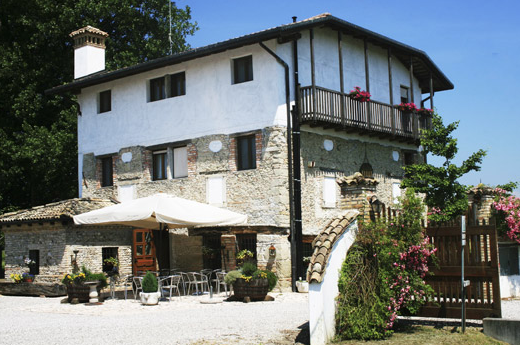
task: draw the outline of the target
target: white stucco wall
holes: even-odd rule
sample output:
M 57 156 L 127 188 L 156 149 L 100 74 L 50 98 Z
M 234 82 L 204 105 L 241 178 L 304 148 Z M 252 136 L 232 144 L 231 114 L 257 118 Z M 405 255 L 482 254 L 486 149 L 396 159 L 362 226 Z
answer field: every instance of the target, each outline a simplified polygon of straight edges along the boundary
M 78 176 L 81 186 L 82 176 L 81 162 L 83 154 L 90 153 L 97 155 L 116 153 L 122 148 L 134 146 L 148 146 L 190 139 L 215 134 L 231 134 L 286 124 L 285 88 L 284 71 L 281 65 L 258 44 L 240 48 L 181 63 L 83 89 L 78 96 L 81 112 L 78 118 Z M 314 29 L 316 85 L 339 91 L 340 86 L 337 32 L 327 28 Z M 349 92 L 355 85 L 365 89 L 365 75 L 363 41 L 344 35 L 343 42 L 344 91 Z M 389 102 L 387 51 L 369 44 L 370 83 L 374 101 Z M 150 79 L 183 71 L 186 76 L 186 95 L 148 103 L 148 84 Z M 302 38 L 298 41 L 299 81 L 302 86 L 311 85 L 310 38 L 308 30 L 302 32 Z M 253 81 L 232 85 L 232 58 L 253 55 Z M 392 59 L 394 103 L 399 104 L 399 85 L 409 86 L 409 72 L 397 59 Z M 293 61 L 291 43 L 279 45 L 273 39 L 265 44 L 290 65 L 291 102 L 294 100 L 293 87 Z M 98 93 L 109 89 L 112 96 L 112 111 L 97 114 Z M 415 80 L 415 101 L 419 103 L 421 93 Z
M 315 74 L 316 85 L 330 89 L 340 91 L 339 59 L 337 31 L 326 28 L 320 29 L 314 29 L 314 40 Z M 342 41 L 342 50 L 344 89 L 346 94 L 356 86 L 366 91 L 364 47 L 363 40 L 348 36 L 343 34 Z M 368 54 L 370 85 L 370 91 L 373 100 L 390 104 L 389 78 L 388 73 L 388 59 L 387 50 L 368 43 Z M 299 74 L 299 81 L 302 86 L 310 86 L 312 82 L 310 43 L 310 35 L 309 30 L 302 32 L 302 37 L 298 42 Z M 392 84 L 394 104 L 400 104 L 400 85 L 410 87 L 410 77 L 409 70 L 395 56 L 392 60 Z M 414 76 L 414 98 L 416 105 L 420 106 L 421 94 L 418 80 Z M 288 58 L 286 61 L 293 61 Z
M 338 294 L 338 288 L 339 272 L 344 261 L 348 250 L 354 241 L 357 230 L 357 221 L 354 221 L 335 243 L 331 251 L 324 276 L 321 283 L 312 282 L 309 286 L 309 324 L 311 345 L 317 345 L 326 344 L 335 336 L 335 326 L 336 298 Z
M 501 298 L 516 298 L 520 297 L 520 275 L 511 275 L 509 276 L 500 276 L 500 294 Z

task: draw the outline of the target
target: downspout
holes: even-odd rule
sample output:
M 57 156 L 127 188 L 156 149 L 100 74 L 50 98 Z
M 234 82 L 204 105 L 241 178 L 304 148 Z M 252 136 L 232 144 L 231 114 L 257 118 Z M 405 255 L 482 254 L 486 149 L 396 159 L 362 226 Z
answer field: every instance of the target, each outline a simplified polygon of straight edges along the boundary
M 291 283 L 293 291 L 296 291 L 296 282 L 298 278 L 304 274 L 302 267 L 303 259 L 302 237 L 301 196 L 300 143 L 299 114 L 299 88 L 298 69 L 297 38 L 293 42 L 294 76 L 294 86 L 295 104 L 292 110 L 292 116 L 291 118 L 290 99 L 290 88 L 289 67 L 287 63 L 262 42 L 260 42 L 260 46 L 272 56 L 284 67 L 285 73 L 285 81 L 286 103 L 287 125 L 288 166 L 289 184 L 290 216 L 291 246 Z M 297 17 L 293 17 L 294 23 Z
M 294 246 L 293 237 L 295 227 L 294 226 L 294 201 L 293 178 L 293 166 L 292 143 L 292 129 L 291 122 L 290 99 L 290 91 L 289 68 L 288 64 L 262 42 L 258 44 L 271 55 L 275 58 L 278 63 L 282 65 L 284 69 L 285 83 L 286 109 L 287 133 L 287 145 L 289 192 L 289 204 L 291 243 L 291 251 L 292 279 L 293 291 L 295 291 L 294 262 L 293 257 Z

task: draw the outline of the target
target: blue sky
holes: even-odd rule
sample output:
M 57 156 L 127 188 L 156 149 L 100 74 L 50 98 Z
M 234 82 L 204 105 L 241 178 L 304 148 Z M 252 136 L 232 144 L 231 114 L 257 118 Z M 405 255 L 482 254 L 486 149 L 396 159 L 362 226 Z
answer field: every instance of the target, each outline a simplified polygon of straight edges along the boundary
M 480 148 L 488 151 L 480 172 L 471 173 L 461 179 L 462 183 L 475 185 L 481 182 L 490 185 L 502 184 L 511 181 L 520 181 L 520 160 L 517 156 L 518 140 L 520 136 L 520 111 L 516 103 L 520 96 L 520 1 L 514 0 L 481 1 L 422 1 L 380 0 L 306 1 L 270 1 L 223 0 L 219 1 L 177 1 L 178 7 L 191 6 L 193 20 L 198 22 L 200 30 L 187 40 L 194 48 L 291 22 L 291 16 L 297 16 L 299 20 L 326 12 L 360 26 L 425 51 L 455 86 L 454 90 L 436 93 L 434 100 L 435 106 L 445 123 L 460 121 L 459 129 L 453 134 L 458 140 L 459 152 L 455 163 L 459 163 Z

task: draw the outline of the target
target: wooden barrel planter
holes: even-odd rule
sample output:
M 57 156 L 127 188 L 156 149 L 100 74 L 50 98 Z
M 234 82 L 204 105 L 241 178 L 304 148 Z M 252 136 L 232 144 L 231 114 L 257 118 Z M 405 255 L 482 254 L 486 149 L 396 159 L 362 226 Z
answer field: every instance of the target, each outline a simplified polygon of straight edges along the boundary
M 267 294 L 269 285 L 268 279 L 253 279 L 248 282 L 244 279 L 238 278 L 233 284 L 234 297 L 240 300 L 248 297 L 252 300 L 264 300 Z
M 89 298 L 90 287 L 87 285 L 82 284 L 78 285 L 74 284 L 71 284 L 67 285 L 67 290 L 68 302 L 70 303 L 73 299 L 77 298 L 80 303 L 85 303 L 89 302 Z M 98 284 L 96 290 L 97 288 L 98 295 L 100 295 L 101 286 Z

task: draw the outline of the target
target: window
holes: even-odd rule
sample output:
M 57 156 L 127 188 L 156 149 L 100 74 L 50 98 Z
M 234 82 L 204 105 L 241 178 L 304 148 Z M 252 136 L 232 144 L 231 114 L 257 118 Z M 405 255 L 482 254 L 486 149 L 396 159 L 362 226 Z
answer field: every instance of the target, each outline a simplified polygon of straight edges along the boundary
M 179 72 L 181 73 L 177 73 L 170 76 L 170 97 L 174 97 L 184 95 L 186 94 L 185 77 L 185 72 Z
M 245 56 L 247 57 L 238 58 L 233 60 L 233 84 L 241 83 L 253 80 L 253 75 L 252 56 Z
M 202 250 L 203 258 L 203 269 L 211 269 L 213 270 L 222 268 L 221 251 L 221 238 L 220 234 L 203 234 L 203 246 Z
M 118 247 L 104 247 L 106 248 L 102 248 L 102 266 L 103 270 L 102 271 L 106 273 L 113 273 L 113 267 L 111 264 L 107 264 L 106 265 L 105 260 L 110 258 L 114 258 L 118 260 Z
M 113 186 L 113 170 L 112 157 L 105 157 L 101 159 L 101 187 Z
M 416 164 L 416 152 L 405 151 L 403 157 L 403 162 L 404 166 L 413 165 L 411 164 Z
M 188 168 L 187 161 L 188 163 L 187 151 L 187 147 L 185 146 L 183 147 L 178 147 L 173 149 L 173 178 L 187 177 L 188 175 Z
M 399 198 L 401 197 L 401 184 L 398 182 L 394 182 L 392 185 L 392 193 L 393 203 L 396 204 L 399 202 Z
M 252 252 L 253 254 L 253 258 L 255 261 L 257 256 L 256 253 L 256 234 L 237 234 L 236 236 L 236 240 L 238 248 L 237 252 L 238 252 L 242 250 L 248 250 Z
M 150 82 L 150 102 L 152 102 L 166 98 L 165 85 L 165 77 L 161 77 L 159 78 L 151 79 Z
M 39 250 L 29 250 L 29 259 L 35 262 L 36 263 L 30 266 L 30 271 L 29 273 L 33 275 L 37 275 L 41 273 L 39 272 L 40 264 Z
M 335 177 L 324 177 L 323 184 L 323 207 L 330 208 L 336 207 L 336 181 Z
M 400 95 L 401 103 L 408 103 L 409 101 L 409 88 L 401 85 L 400 90 Z
M 207 203 L 211 205 L 223 205 L 225 201 L 225 197 L 226 193 L 225 188 L 225 182 L 223 176 L 211 176 L 207 178 L 207 184 L 206 195 Z
M 256 168 L 256 156 L 255 135 L 248 135 L 250 136 L 238 137 L 236 138 L 237 148 L 237 170 L 241 170 L 254 169 Z
M 157 151 L 153 152 L 153 180 L 162 180 L 167 179 L 167 151 L 165 150 L 160 150 L 162 151 Z
M 111 111 L 111 90 L 105 90 L 107 91 L 100 92 L 99 95 L 99 104 L 98 113 L 102 113 Z
M 500 275 L 519 275 L 519 260 L 518 245 L 499 245 L 499 255 L 500 271 Z

